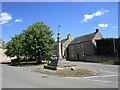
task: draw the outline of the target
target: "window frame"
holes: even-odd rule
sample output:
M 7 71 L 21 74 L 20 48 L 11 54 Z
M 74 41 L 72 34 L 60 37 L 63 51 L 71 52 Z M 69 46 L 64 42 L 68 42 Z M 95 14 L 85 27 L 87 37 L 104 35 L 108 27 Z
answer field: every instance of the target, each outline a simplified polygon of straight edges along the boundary
M 82 52 L 82 56 L 86 56 L 86 53 L 84 52 Z
M 72 59 L 74 56 L 74 54 L 71 54 Z
M 71 44 L 70 49 L 74 49 L 74 45 L 72 45 Z
M 82 43 L 81 44 L 82 49 L 84 46 L 85 48 L 85 43 L 84 42 Z

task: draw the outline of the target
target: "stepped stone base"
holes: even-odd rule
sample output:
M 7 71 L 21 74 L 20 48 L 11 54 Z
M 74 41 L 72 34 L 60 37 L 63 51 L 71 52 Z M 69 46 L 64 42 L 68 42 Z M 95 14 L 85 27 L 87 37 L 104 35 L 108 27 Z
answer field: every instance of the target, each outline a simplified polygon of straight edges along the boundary
M 47 66 L 44 66 L 44 69 L 57 70 L 58 68 L 72 67 L 77 65 L 74 65 L 70 63 L 69 61 L 66 61 L 66 60 L 60 60 L 58 62 L 57 61 L 52 62 L 51 64 L 49 64 Z M 57 63 L 56 62 L 57 62 Z
M 56 70 L 57 70 L 57 66 L 46 65 L 48 66 L 44 66 L 44 69 Z

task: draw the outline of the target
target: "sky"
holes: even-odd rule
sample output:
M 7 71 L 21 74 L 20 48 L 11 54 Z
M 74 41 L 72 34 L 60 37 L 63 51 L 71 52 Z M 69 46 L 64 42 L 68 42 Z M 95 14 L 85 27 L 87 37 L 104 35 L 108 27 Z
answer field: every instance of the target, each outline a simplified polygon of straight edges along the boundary
M 81 36 L 87 34 L 94 33 L 97 27 L 100 31 L 103 37 L 106 38 L 111 38 L 109 37 L 117 38 L 118 36 L 118 3 L 116 2 L 2 2 L 2 12 L 0 12 L 0 29 L 2 25 L 2 32 L 0 30 L 0 33 L 2 33 L 2 37 L 3 41 L 5 41 L 6 44 L 11 38 L 17 34 L 19 34 L 23 31 L 21 30 L 26 30 L 28 27 L 34 23 L 39 22 L 43 22 L 47 25 L 51 27 L 50 30 L 52 30 L 54 34 L 53 36 L 55 39 L 56 41 L 57 37 L 58 29 L 58 25 L 61 25 L 60 30 L 59 30 L 61 34 L 61 39 L 67 38 L 67 34 L 71 34 L 73 39 L 76 37 Z
M 2 0 L 2 2 L 29 2 L 27 1 L 32 2 L 119 2 L 120 0 Z

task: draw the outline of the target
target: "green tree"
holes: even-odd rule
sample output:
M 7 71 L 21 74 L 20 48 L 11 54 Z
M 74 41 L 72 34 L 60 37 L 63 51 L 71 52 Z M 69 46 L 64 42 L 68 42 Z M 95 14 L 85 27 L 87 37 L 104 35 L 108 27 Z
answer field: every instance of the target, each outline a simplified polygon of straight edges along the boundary
M 38 22 L 36 23 L 35 23 L 28 27 L 28 29 L 23 31 L 25 36 L 27 37 L 25 37 L 26 45 L 26 52 L 28 52 L 28 56 L 30 57 L 34 57 L 36 61 L 37 60 L 40 64 L 41 61 L 40 58 L 43 57 L 50 57 L 54 52 L 53 53 L 53 48 L 54 38 L 52 37 L 53 35 L 52 31 L 48 29 L 50 29 L 50 27 L 49 27 L 42 22 Z
M 14 57 L 15 55 L 14 50 L 13 46 L 14 48 L 14 45 L 13 40 L 10 40 L 7 44 L 7 51 L 5 51 L 5 55 L 9 57 Z
M 43 57 L 47 58 L 51 56 L 54 53 L 53 48 L 54 38 L 51 36 L 53 36 L 53 32 L 49 29 L 51 28 L 49 27 L 42 22 L 39 22 L 35 23 L 30 26 L 29 26 L 27 30 L 23 30 L 23 33 L 22 33 L 18 35 L 14 35 L 16 36 L 12 37 L 12 41 L 11 39 L 7 44 L 7 52 L 6 50 L 5 54 L 10 57 L 14 57 L 16 56 L 19 61 L 20 56 L 24 56 L 26 59 L 26 64 L 27 62 L 27 57 L 31 58 L 29 57 L 31 57 L 35 59 L 36 61 L 40 63 L 41 62 L 40 58 Z
M 7 43 L 7 51 L 4 53 L 9 57 L 15 57 L 16 56 L 19 63 L 20 56 L 23 56 L 24 53 L 23 52 L 24 48 L 23 50 L 22 39 L 22 34 L 18 35 L 14 35 L 16 36 L 11 38 L 13 39 L 11 40 Z

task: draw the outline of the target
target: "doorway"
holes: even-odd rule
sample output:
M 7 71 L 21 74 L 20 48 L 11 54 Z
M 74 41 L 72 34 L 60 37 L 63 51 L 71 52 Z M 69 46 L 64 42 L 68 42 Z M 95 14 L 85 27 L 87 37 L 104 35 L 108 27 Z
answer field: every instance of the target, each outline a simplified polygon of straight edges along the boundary
M 79 53 L 77 53 L 77 60 L 79 60 Z

